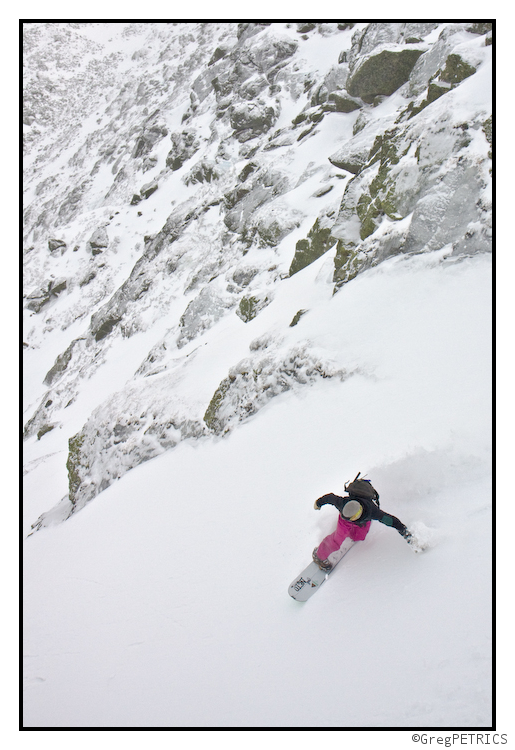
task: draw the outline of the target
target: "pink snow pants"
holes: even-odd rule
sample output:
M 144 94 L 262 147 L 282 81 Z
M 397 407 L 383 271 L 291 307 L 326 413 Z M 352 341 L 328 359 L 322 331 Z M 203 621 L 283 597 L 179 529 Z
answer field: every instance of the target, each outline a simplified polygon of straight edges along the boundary
M 326 560 L 330 554 L 340 549 L 341 546 L 345 539 L 349 538 L 355 541 L 360 541 L 365 539 L 372 521 L 368 521 L 364 526 L 360 527 L 355 524 L 345 520 L 339 515 L 336 529 L 334 532 L 323 539 L 318 548 L 317 555 L 322 560 Z

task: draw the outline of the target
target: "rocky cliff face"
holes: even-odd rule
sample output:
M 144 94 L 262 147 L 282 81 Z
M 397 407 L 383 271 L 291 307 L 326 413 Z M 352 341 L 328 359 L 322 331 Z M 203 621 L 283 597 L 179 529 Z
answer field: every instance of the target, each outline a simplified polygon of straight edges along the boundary
M 58 428 L 68 442 L 69 494 L 35 526 L 68 517 L 129 469 L 184 440 L 225 433 L 284 390 L 304 387 L 318 377 L 348 377 L 325 352 L 307 342 L 292 341 L 274 324 L 257 338 L 249 334 L 246 356 L 213 368 L 212 390 L 183 388 L 195 378 L 192 362 L 200 362 L 211 331 L 234 325 L 237 334 L 273 307 L 276 289 L 326 254 L 331 264 L 331 283 L 335 293 L 363 271 L 394 255 L 442 250 L 442 262 L 491 249 L 491 27 L 484 23 L 74 23 L 26 23 L 24 42 L 25 82 L 24 268 L 26 321 L 24 346 L 33 384 L 27 395 L 25 439 L 44 440 Z M 296 326 L 306 310 L 293 310 L 287 325 Z

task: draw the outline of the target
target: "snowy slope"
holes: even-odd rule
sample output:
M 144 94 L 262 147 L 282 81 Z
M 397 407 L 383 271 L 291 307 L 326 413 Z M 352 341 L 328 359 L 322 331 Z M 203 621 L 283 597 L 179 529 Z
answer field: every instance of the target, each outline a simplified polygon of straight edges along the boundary
M 24 304 L 24 723 L 30 728 L 255 727 L 487 727 L 492 723 L 491 522 L 491 32 L 473 22 L 318 24 L 317 29 L 291 23 L 36 23 L 29 28 L 27 49 Z M 312 510 L 316 497 L 339 492 L 361 470 L 380 492 L 382 507 L 400 518 L 428 547 L 417 556 L 394 530 L 375 523 L 313 600 L 301 606 L 286 595 L 289 582 L 311 559 L 311 551 L 336 524 L 335 509 Z M 405 53 L 418 57 L 407 82 L 389 94 L 354 96 L 351 112 L 334 110 L 347 95 L 346 86 L 375 56 Z M 319 705 L 305 698 L 314 693 L 324 696 Z M 108 245 L 91 242 L 107 232 Z M 154 180 L 159 189 L 141 197 Z
M 323 324 L 337 351 L 353 358 L 373 357 L 374 374 L 358 373 L 343 385 L 324 381 L 299 397 L 286 393 L 226 439 L 187 444 L 136 468 L 68 522 L 29 537 L 26 547 L 26 722 L 33 726 L 335 727 L 486 726 L 490 724 L 490 501 L 488 371 L 486 352 L 489 346 L 488 260 L 482 257 L 443 267 L 427 256 L 388 264 L 368 272 L 338 296 L 328 297 L 305 327 Z M 375 526 L 364 543 L 352 551 L 324 589 L 305 606 L 288 599 L 286 585 L 309 559 L 311 550 L 335 525 L 332 510 L 312 511 L 312 500 L 327 491 L 336 491 L 359 470 L 366 471 L 380 491 L 383 506 L 409 524 L 423 522 L 433 547 L 416 557 L 395 531 Z M 27 496 L 45 481 L 45 464 L 27 475 Z M 314 688 L 324 693 L 323 706 L 305 706 L 305 695 Z M 306 271 L 324 284 L 324 259 Z M 355 701 L 373 690 L 374 702 Z

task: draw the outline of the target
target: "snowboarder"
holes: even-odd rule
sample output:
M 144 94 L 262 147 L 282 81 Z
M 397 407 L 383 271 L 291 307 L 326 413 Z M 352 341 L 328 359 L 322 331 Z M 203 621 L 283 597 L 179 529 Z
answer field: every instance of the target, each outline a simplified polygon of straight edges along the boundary
M 407 528 L 398 518 L 381 510 L 379 506 L 379 496 L 368 480 L 358 479 L 359 474 L 353 482 L 344 486 L 348 496 L 341 497 L 331 493 L 318 498 L 315 502 L 314 506 L 317 510 L 327 503 L 336 507 L 340 513 L 335 531 L 323 539 L 321 543 L 313 550 L 313 559 L 322 570 L 330 570 L 341 558 L 354 542 L 364 540 L 368 533 L 372 520 L 376 520 L 388 526 L 395 528 L 408 543 L 414 541 L 411 534 Z

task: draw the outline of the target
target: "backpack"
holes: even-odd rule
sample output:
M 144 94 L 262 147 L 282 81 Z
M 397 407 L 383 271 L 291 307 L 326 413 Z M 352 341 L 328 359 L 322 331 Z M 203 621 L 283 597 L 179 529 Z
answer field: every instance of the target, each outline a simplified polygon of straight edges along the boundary
M 349 496 L 358 499 L 362 498 L 372 500 L 379 508 L 379 494 L 371 484 L 370 480 L 364 479 L 360 479 L 360 474 L 359 472 L 354 481 L 345 483 L 345 491 L 348 492 Z

